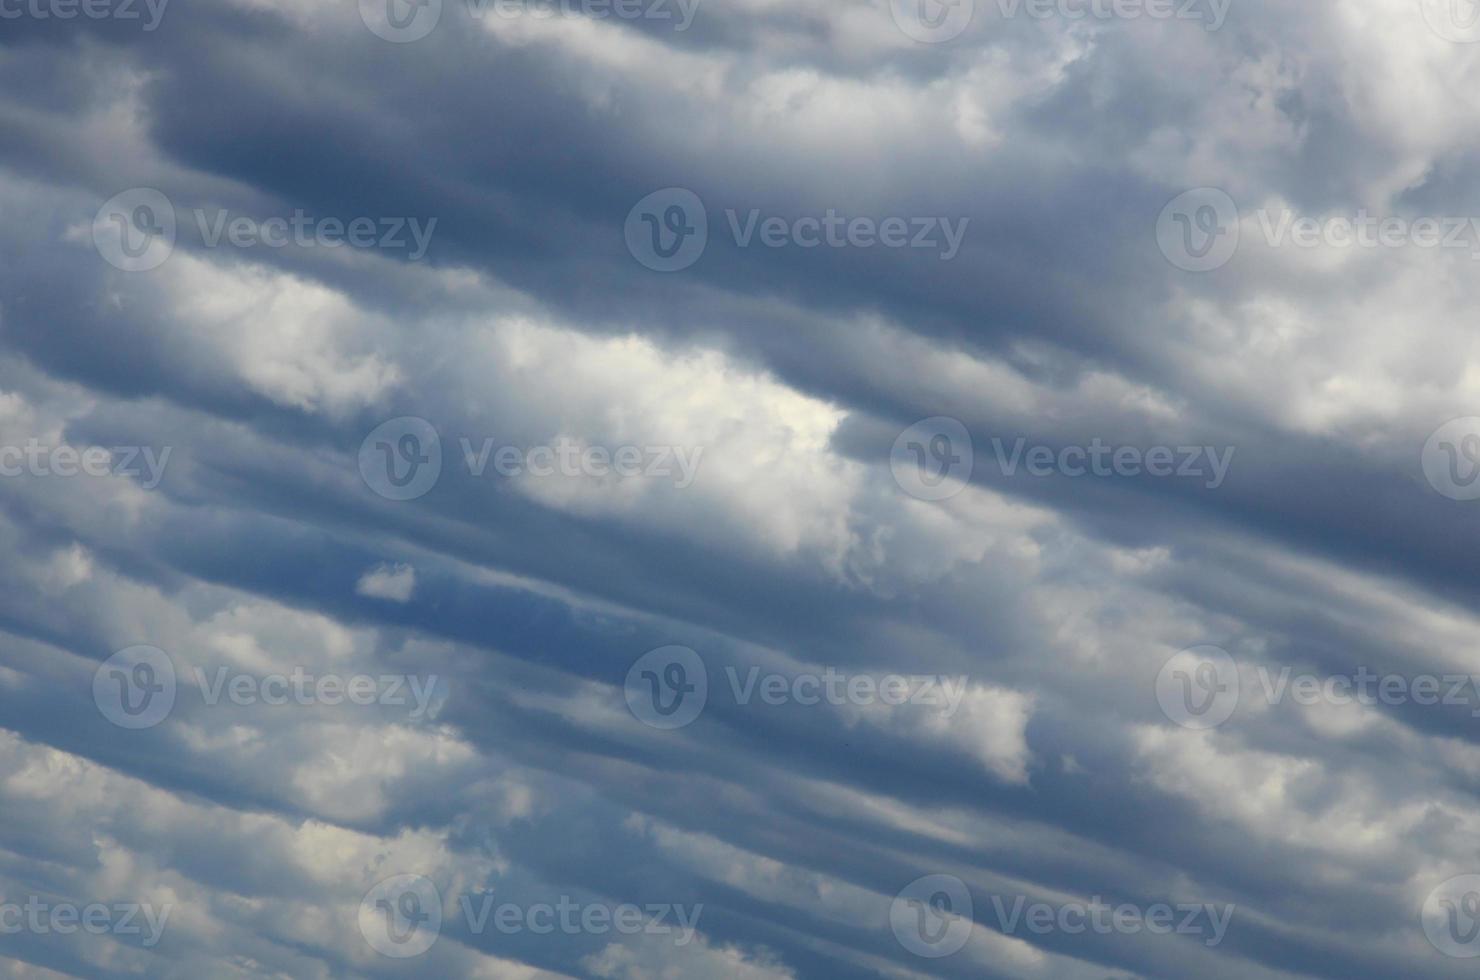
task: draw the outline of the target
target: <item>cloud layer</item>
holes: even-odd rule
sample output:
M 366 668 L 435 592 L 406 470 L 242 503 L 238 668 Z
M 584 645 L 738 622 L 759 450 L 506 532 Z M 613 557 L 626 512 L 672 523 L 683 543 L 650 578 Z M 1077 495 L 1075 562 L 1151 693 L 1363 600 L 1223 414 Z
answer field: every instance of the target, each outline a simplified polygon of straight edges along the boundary
M 1480 752 L 1473 687 L 1480 444 L 1474 162 L 1480 50 L 1458 6 L 1415 0 L 1364 3 L 732 0 L 87 3 L 0 4 L 0 651 L 0 977 L 159 977 L 1461 977 L 1480 950 Z M 107 926 L 65 930 L 53 909 L 102 906 Z

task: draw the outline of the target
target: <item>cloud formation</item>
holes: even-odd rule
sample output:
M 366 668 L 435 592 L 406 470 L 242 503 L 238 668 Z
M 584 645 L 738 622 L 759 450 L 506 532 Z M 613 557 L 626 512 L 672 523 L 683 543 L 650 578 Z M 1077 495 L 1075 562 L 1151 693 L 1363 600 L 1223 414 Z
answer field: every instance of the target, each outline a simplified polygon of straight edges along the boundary
M 0 626 L 0 977 L 303 977 L 1463 977 L 1480 949 L 1476 718 L 1472 549 L 1480 487 L 1473 166 L 1480 40 L 1461 3 L 1132 0 L 618 0 L 25 2 L 0 6 Z

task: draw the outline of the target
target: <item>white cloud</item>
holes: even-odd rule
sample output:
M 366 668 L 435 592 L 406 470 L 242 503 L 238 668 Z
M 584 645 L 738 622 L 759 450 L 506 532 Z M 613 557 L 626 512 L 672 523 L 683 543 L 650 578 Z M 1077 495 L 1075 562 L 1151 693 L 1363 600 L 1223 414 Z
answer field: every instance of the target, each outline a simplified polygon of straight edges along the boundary
M 357 594 L 404 603 L 409 601 L 415 589 L 416 581 L 415 569 L 409 565 L 398 563 L 394 564 L 384 563 L 367 571 L 360 579 L 356 587 Z

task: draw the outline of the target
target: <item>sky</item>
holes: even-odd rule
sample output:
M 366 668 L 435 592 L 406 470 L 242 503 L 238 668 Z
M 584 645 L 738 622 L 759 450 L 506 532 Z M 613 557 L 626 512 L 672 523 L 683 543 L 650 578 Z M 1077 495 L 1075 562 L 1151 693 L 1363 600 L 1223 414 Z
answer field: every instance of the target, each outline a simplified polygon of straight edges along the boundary
M 0 978 L 1041 978 L 1467 978 L 1480 954 L 1480 615 L 1480 339 L 1472 320 L 1480 295 L 1480 4 L 1453 0 L 0 0 Z

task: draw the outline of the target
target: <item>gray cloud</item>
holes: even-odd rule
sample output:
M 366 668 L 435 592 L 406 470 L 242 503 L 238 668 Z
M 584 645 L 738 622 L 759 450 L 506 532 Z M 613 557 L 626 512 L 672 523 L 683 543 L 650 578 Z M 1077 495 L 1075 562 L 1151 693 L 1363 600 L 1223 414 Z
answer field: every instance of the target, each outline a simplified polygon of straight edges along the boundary
M 1471 504 L 1443 495 L 1424 446 L 1444 422 L 1475 414 L 1472 259 L 1464 249 L 1281 247 L 1259 238 L 1258 208 L 1312 215 L 1469 216 L 1470 48 L 1443 40 L 1413 4 L 1232 4 L 1218 30 L 1179 20 L 1037 18 L 979 0 L 970 26 L 946 44 L 911 41 L 883 3 L 701 4 L 687 31 L 657 19 L 478 15 L 449 1 L 428 37 L 395 45 L 368 31 L 354 5 L 219 0 L 169 6 L 153 32 L 122 18 L 9 19 L 0 57 L 0 446 L 39 453 L 0 493 L 0 926 L 0 974 L 11 976 L 540 976 L 1461 977 L 1467 961 L 1444 953 L 1440 884 L 1475 868 L 1477 744 L 1467 704 L 1266 702 L 1259 673 L 1469 675 Z M 748 673 L 966 678 L 957 708 L 737 697 L 726 678 Z M 1225 480 L 1008 470 L 992 440 L 1049 448 L 1232 449 Z M 725 213 L 784 219 L 943 219 L 965 230 L 956 255 L 928 248 L 737 241 Z M 655 930 L 500 931 L 466 921 L 462 899 L 517 905 L 702 907 L 691 943 Z M 1231 906 L 1226 935 L 1014 927 L 993 909 L 1023 903 Z M 1157 245 L 1162 207 L 1196 186 L 1224 189 L 1243 215 L 1237 252 L 1212 272 L 1184 273 Z M 424 250 L 203 237 L 195 211 L 251 220 L 436 220 Z M 691 266 L 668 274 L 644 267 L 623 234 L 634 204 L 672 186 L 703 201 L 709 242 Z M 676 644 L 703 659 L 710 697 L 693 723 L 664 731 L 629 710 L 629 670 L 644 653 Z M 138 644 L 163 650 L 179 677 L 169 717 L 134 731 L 109 722 L 93 683 L 108 658 Z M 1169 658 L 1204 644 L 1229 652 L 1241 691 L 1228 720 L 1208 731 L 1181 727 L 1156 697 Z M 195 673 L 210 677 L 414 678 L 434 699 L 277 703 L 206 698 Z M 971 433 L 973 470 L 941 500 L 912 497 L 890 454 L 906 428 L 944 415 Z M 103 203 L 140 186 L 164 193 L 177 219 L 169 258 L 146 272 L 118 269 L 94 241 L 115 231 Z M 437 943 L 407 960 L 377 952 L 371 887 L 396 875 L 424 876 L 444 899 Z M 464 446 L 682 453 L 698 463 L 683 481 L 591 465 L 509 474 L 470 466 Z M 972 898 L 974 924 L 950 956 L 920 957 L 899 934 L 905 887 L 928 875 L 952 876 Z M 161 941 L 6 923 L 6 903 L 170 906 Z M 438 434 L 441 470 L 399 498 L 368 467 L 430 460 L 427 443 L 368 439 L 403 416 Z M 108 471 L 63 476 L 67 459 L 108 448 Z M 150 480 L 127 472 L 129 456 L 166 460 Z M 1452 465 L 1474 464 L 1459 433 Z

